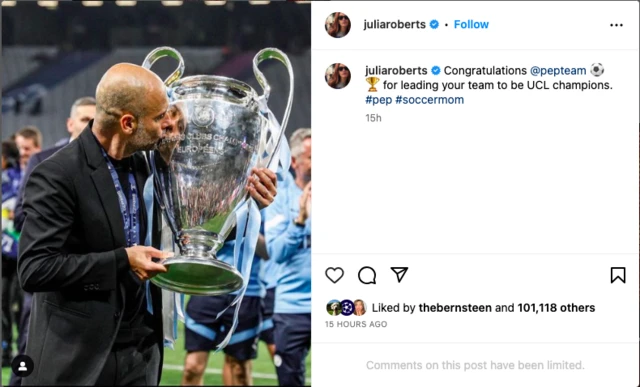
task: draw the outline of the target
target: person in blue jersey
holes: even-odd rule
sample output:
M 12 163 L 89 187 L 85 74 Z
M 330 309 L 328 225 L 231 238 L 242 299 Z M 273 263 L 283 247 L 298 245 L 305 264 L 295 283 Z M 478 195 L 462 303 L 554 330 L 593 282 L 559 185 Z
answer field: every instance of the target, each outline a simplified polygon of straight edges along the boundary
M 262 266 L 260 276 L 260 280 L 265 288 L 265 293 L 261 300 L 261 311 L 262 321 L 259 334 L 259 340 L 264 342 L 266 345 L 271 358 L 273 359 L 275 352 L 274 329 L 272 318 L 275 304 L 275 289 L 277 282 L 277 273 L 278 265 L 272 260 L 267 260 L 262 263 Z
M 232 303 L 239 291 L 222 296 L 191 296 L 185 311 L 185 348 L 187 352 L 182 381 L 182 385 L 202 385 L 209 355 L 224 339 L 233 323 L 235 306 L 228 308 L 220 318 L 216 319 L 217 315 Z M 252 384 L 252 360 L 257 357 L 257 346 L 261 323 L 261 302 L 265 292 L 264 284 L 260 281 L 261 264 L 263 259 L 268 259 L 263 234 L 259 238 L 253 260 L 246 291 L 239 308 L 238 325 L 229 343 L 223 350 L 225 354 L 222 377 L 224 385 L 243 386 Z M 233 265 L 235 241 L 227 241 L 217 255 L 219 260 Z
M 276 301 L 276 286 L 278 283 L 278 271 L 279 265 L 272 259 L 268 259 L 262 263 L 262 269 L 260 272 L 260 279 L 264 285 L 265 289 L 264 297 L 262 297 L 262 324 L 260 327 L 260 340 L 266 344 L 272 361 L 276 353 L 276 345 L 274 337 L 273 312 Z M 293 179 L 293 175 L 280 169 L 276 173 L 278 185 L 282 191 Z M 261 231 L 264 235 L 264 217 L 263 220 L 263 230 Z
M 265 294 L 262 300 L 261 311 L 262 309 L 262 322 L 260 331 L 259 340 L 264 342 L 266 345 L 272 360 L 275 355 L 275 346 L 273 318 L 275 303 L 275 290 L 278 278 L 278 270 L 279 266 L 274 259 L 264 260 L 261 270 L 260 278 L 265 288 Z M 280 169 L 277 173 L 277 180 L 280 190 L 283 190 L 293 178 L 291 173 L 284 172 Z M 263 230 L 260 231 L 264 234 L 264 217 L 263 220 Z
M 305 360 L 311 345 L 311 129 L 302 128 L 295 131 L 289 139 L 292 159 L 291 165 L 295 173 L 295 178 L 285 187 L 280 189 L 279 194 L 271 205 L 266 209 L 265 236 L 269 255 L 279 267 L 275 296 L 275 306 L 273 318 L 276 353 L 274 358 L 279 384 L 289 386 L 305 384 Z

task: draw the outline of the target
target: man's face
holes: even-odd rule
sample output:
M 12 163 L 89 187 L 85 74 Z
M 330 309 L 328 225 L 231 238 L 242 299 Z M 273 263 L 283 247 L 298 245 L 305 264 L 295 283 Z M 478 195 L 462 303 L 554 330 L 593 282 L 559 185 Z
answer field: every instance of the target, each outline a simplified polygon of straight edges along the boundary
M 164 129 L 165 133 L 163 138 L 158 145 L 158 150 L 167 164 L 168 163 L 175 148 L 179 142 L 181 136 L 185 130 L 185 118 L 181 108 L 176 104 L 169 106 L 167 113 L 169 124 Z
M 309 137 L 302 142 L 303 148 L 303 152 L 297 157 L 292 160 L 292 165 L 296 173 L 296 176 L 300 176 L 305 182 L 311 181 L 311 138 Z
M 72 139 L 77 138 L 82 131 L 88 124 L 90 120 L 94 119 L 96 110 L 95 106 L 91 105 L 87 105 L 85 106 L 79 106 L 74 109 L 72 116 L 68 118 L 67 123 L 67 128 L 70 135 Z
M 167 112 L 169 106 L 167 97 L 164 89 L 159 89 L 151 91 L 148 95 L 146 110 L 148 114 L 138 120 L 138 126 L 130 142 L 135 151 L 156 149 L 161 139 L 163 138 L 165 129 L 172 123 Z
M 39 152 L 41 149 L 40 147 L 35 145 L 35 141 L 33 139 L 22 137 L 24 136 L 17 136 L 15 141 L 19 151 L 20 157 L 20 163 L 23 168 L 26 167 L 30 157 L 34 154 Z

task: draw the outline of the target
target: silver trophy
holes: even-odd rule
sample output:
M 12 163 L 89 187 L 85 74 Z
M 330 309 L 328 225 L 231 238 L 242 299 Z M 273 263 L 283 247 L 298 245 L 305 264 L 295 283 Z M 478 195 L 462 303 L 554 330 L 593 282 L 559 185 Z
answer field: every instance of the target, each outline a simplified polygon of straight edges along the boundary
M 169 272 L 155 275 L 151 280 L 158 286 L 178 293 L 197 295 L 223 295 L 239 290 L 243 285 L 243 278 L 236 268 L 216 258 L 216 254 L 236 225 L 235 211 L 246 200 L 250 200 L 246 187 L 253 167 L 267 167 L 277 160 L 281 141 L 291 109 L 294 85 L 292 68 L 288 57 L 278 49 L 266 48 L 257 53 L 253 61 L 254 73 L 265 94 L 260 96 L 247 84 L 234 79 L 219 76 L 201 75 L 181 78 L 184 71 L 184 61 L 179 52 L 169 47 L 160 47 L 149 53 L 142 66 L 148 69 L 159 59 L 168 55 L 179 62 L 178 68 L 165 80 L 170 102 L 168 113 L 172 121 L 171 132 L 151 155 L 151 165 L 154 175 L 155 194 L 178 245 L 180 253 L 164 262 Z M 285 65 L 289 73 L 290 89 L 288 101 L 281 126 L 273 117 L 266 104 L 271 89 L 257 65 L 268 59 L 277 59 Z M 238 236 L 244 230 L 236 230 Z

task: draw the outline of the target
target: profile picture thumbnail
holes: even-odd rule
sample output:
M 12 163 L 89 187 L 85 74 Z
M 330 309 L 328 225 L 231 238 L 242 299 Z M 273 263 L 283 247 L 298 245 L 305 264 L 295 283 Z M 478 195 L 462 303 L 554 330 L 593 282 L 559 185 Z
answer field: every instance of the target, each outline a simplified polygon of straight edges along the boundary
M 345 316 L 349 316 L 353 314 L 355 309 L 355 305 L 354 304 L 351 300 L 345 299 L 346 300 L 342 300 L 341 305 L 342 303 L 342 314 Z
M 336 316 L 341 315 L 342 311 L 342 306 L 340 301 L 336 299 L 337 300 L 332 300 L 328 302 L 327 307 L 327 312 L 332 316 Z
M 335 63 L 328 67 L 325 72 L 325 79 L 328 85 L 335 89 L 341 89 L 346 87 L 349 83 L 351 78 L 351 74 L 349 68 L 345 64 L 339 63 Z
M 351 25 L 349 17 L 345 14 L 341 12 L 334 12 L 327 17 L 325 23 L 325 29 L 329 35 L 335 38 L 341 38 L 345 36 L 349 33 Z
M 360 299 L 358 299 L 354 301 L 354 309 L 355 307 L 354 315 L 357 316 L 363 316 L 366 312 L 366 305 L 364 301 Z

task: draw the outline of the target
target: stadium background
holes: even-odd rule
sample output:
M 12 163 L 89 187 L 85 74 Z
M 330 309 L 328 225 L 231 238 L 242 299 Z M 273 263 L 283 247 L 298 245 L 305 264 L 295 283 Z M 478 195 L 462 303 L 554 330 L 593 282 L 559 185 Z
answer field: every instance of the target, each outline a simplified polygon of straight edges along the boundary
M 141 63 L 150 50 L 159 46 L 172 46 L 180 51 L 185 61 L 185 76 L 200 74 L 222 75 L 241 80 L 251 85 L 261 95 L 262 90 L 253 76 L 252 59 L 257 51 L 266 47 L 276 47 L 284 51 L 292 62 L 295 78 L 294 102 L 286 132 L 288 136 L 297 128 L 310 126 L 310 68 L 310 2 L 258 1 L 115 1 L 2 1 L 2 59 L 1 63 L 2 105 L 2 140 L 7 139 L 23 126 L 34 125 L 43 133 L 43 150 L 68 137 L 65 123 L 73 100 L 83 96 L 94 96 L 96 86 L 103 73 L 112 65 L 119 62 Z M 269 61 L 260 66 L 272 88 L 269 105 L 280 121 L 284 111 L 289 88 L 287 71 L 278 61 Z M 179 341 L 174 350 L 166 349 L 162 385 L 179 385 L 185 356 L 181 322 Z M 274 367 L 262 342 L 253 369 L 254 385 L 278 385 Z M 210 357 L 204 384 L 221 384 L 222 353 Z M 176 61 L 164 57 L 152 67 L 163 79 L 175 68 Z M 2 371 L 2 384 L 7 385 L 11 370 L 5 367 Z M 307 360 L 307 384 L 311 381 L 310 354 Z

